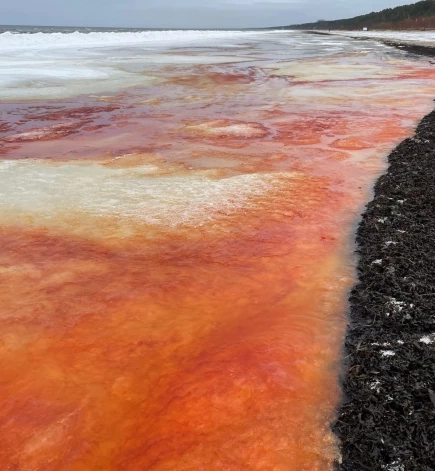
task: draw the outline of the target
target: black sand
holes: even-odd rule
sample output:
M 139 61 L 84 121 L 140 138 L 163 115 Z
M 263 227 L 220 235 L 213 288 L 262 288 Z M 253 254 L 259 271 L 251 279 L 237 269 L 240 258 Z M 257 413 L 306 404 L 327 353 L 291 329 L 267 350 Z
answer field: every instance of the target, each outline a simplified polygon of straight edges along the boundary
M 335 430 L 342 443 L 343 462 L 339 467 L 340 471 L 377 470 L 398 471 L 435 471 L 435 361 L 435 257 L 435 111 L 422 120 L 413 138 L 406 139 L 389 156 L 390 169 L 376 183 L 374 200 L 369 204 L 357 231 L 359 284 L 352 290 L 350 298 L 350 324 L 345 344 L 346 356 L 345 376 L 343 385 L 344 397 Z

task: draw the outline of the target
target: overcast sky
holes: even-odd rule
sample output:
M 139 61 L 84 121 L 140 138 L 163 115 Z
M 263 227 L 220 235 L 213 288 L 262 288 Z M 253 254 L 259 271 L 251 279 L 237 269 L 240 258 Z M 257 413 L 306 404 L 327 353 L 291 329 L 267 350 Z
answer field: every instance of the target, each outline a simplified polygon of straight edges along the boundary
M 403 4 L 407 0 L 247 0 L 38 0 L 0 0 L 0 24 L 79 26 L 105 26 L 157 28 L 233 28 L 274 26 L 315 21 L 319 19 L 336 19 L 349 17 Z

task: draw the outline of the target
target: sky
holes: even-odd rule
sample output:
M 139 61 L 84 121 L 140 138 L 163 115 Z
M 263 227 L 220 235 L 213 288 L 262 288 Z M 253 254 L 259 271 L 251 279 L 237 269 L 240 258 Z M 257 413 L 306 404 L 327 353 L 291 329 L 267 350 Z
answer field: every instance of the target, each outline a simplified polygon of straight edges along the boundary
M 0 1 L 0 24 L 32 25 L 132 27 L 155 28 L 242 28 L 276 26 L 316 21 L 320 19 L 337 19 L 350 17 L 401 5 L 407 0 L 66 0 L 13 0 L 11 1 Z

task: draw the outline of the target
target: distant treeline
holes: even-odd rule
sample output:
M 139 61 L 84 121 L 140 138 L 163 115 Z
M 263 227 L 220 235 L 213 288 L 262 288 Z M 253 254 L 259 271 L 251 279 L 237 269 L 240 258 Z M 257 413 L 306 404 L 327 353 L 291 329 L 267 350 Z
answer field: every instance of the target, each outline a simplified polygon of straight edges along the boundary
M 318 29 L 322 30 L 335 29 L 361 29 L 365 27 L 372 29 L 414 29 L 435 28 L 435 0 L 424 0 L 413 4 L 400 6 L 398 7 L 385 9 L 379 12 L 374 12 L 364 15 L 348 19 L 335 20 L 331 21 L 322 20 L 312 23 L 285 26 L 284 29 Z

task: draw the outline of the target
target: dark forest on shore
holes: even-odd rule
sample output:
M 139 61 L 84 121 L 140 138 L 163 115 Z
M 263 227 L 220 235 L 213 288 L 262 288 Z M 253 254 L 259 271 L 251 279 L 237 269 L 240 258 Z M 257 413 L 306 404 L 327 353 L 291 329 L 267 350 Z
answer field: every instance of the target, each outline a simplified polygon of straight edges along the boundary
M 385 9 L 379 12 L 374 12 L 364 15 L 352 18 L 328 21 L 322 20 L 312 23 L 284 26 L 283 29 L 313 29 L 326 30 L 333 29 L 356 30 L 365 28 L 372 29 L 435 29 L 435 0 L 424 0 L 413 4 L 400 6 L 395 8 L 391 8 Z

